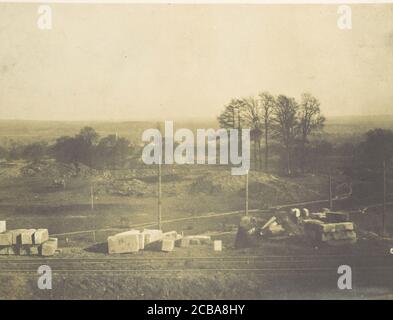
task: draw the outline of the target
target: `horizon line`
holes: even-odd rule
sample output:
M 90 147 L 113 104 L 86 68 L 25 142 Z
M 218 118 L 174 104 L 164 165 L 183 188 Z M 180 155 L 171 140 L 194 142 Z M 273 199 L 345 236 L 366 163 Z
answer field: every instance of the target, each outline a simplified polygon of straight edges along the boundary
M 151 119 L 74 119 L 76 120 L 66 119 L 62 120 L 58 119 L 36 119 L 14 118 L 0 118 L 0 122 L 9 121 L 32 122 L 76 122 L 74 123 L 83 122 L 109 122 L 114 123 L 137 122 L 155 122 L 174 121 L 189 122 L 212 121 L 217 121 L 217 117 L 206 117 L 184 118 L 183 119 L 177 118 L 169 118 Z M 393 114 L 380 113 L 382 114 L 364 114 L 356 115 L 352 114 L 340 115 L 336 115 L 324 116 L 328 120 L 334 118 L 354 118 L 379 117 L 388 117 L 393 118 Z

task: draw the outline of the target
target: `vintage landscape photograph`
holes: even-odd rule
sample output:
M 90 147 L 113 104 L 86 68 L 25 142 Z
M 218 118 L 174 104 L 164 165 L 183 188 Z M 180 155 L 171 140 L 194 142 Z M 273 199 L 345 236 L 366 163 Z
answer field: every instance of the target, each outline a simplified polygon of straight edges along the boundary
M 0 299 L 299 299 L 393 299 L 393 4 L 249 4 L 70 4 L 0 3 Z

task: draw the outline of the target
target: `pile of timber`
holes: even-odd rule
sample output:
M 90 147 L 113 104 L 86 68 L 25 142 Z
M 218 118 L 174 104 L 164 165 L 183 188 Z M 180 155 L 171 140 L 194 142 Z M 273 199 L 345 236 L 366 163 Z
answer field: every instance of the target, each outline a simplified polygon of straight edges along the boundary
M 30 255 L 53 256 L 58 250 L 58 239 L 49 237 L 48 229 L 24 229 L 6 230 L 6 221 L 0 221 L 0 255 Z
M 317 219 L 307 219 L 303 221 L 304 225 L 304 229 L 305 235 L 315 242 L 325 243 L 332 246 L 337 246 L 354 244 L 357 240 L 357 236 L 354 230 L 354 223 L 349 221 L 349 217 L 346 213 L 327 212 L 325 221 Z
M 145 229 L 141 231 L 132 228 L 132 230 L 116 234 L 108 237 L 108 254 L 131 253 L 139 252 L 141 250 L 150 250 L 167 252 L 171 252 L 177 247 L 187 247 L 190 245 L 206 244 L 211 242 L 211 237 L 203 235 L 185 236 L 174 231 L 167 232 L 163 233 L 162 230 L 152 229 Z

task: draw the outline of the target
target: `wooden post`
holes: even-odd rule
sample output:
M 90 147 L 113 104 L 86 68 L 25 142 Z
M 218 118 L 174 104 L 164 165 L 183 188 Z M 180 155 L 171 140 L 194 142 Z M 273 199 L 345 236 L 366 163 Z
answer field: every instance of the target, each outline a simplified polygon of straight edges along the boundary
M 161 196 L 162 192 L 161 187 L 161 175 L 162 177 L 161 168 L 161 163 L 162 159 L 160 156 L 158 167 L 158 229 L 161 230 L 162 225 L 161 227 L 162 222 L 161 221 L 162 217 L 162 213 L 161 209 L 162 201 Z
M 332 212 L 333 210 L 333 204 L 332 187 L 332 177 L 330 172 L 329 174 L 329 207 Z
M 91 184 L 91 191 L 90 189 L 91 193 L 91 210 L 94 210 L 94 195 L 93 184 Z
M 249 194 L 248 189 L 248 175 L 249 171 L 247 169 L 246 178 L 246 188 L 245 203 L 245 215 L 248 216 L 248 192 Z
M 385 234 L 385 224 L 386 206 L 386 162 L 384 159 L 383 164 L 383 205 L 382 222 L 382 236 L 386 235 Z

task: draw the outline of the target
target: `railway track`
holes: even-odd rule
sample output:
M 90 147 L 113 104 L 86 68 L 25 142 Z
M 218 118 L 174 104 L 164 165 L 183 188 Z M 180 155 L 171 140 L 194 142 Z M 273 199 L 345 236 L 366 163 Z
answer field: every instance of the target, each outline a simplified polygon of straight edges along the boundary
M 351 256 L 341 255 L 316 255 L 294 256 L 260 256 L 256 255 L 244 256 L 239 256 L 173 257 L 128 257 L 78 258 L 52 258 L 46 259 L 40 258 L 20 259 L 14 258 L 0 261 L 0 273 L 36 273 L 39 266 L 44 265 L 49 265 L 54 273 L 152 273 L 203 272 L 237 272 L 268 273 L 273 274 L 282 273 L 286 274 L 293 273 L 312 273 L 319 272 L 336 274 L 338 266 L 345 264 L 350 265 L 355 272 L 366 272 L 373 271 L 393 274 L 393 256 L 387 255 L 355 255 Z

